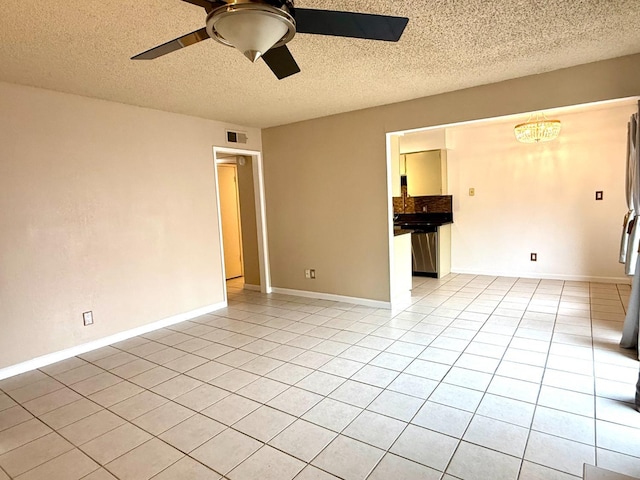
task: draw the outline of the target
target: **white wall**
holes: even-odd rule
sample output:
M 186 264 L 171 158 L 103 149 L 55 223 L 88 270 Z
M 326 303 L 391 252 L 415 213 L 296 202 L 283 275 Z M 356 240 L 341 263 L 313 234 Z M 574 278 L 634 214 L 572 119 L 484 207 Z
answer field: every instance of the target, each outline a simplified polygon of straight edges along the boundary
M 456 127 L 447 130 L 449 189 L 454 199 L 454 221 L 452 233 L 452 272 L 576 279 L 612 280 L 624 278 L 623 268 L 617 261 L 622 219 L 626 212 L 625 191 L 626 126 L 629 116 L 638 108 L 634 104 L 553 116 L 562 120 L 562 129 L 559 139 L 546 143 L 529 145 L 518 143 L 513 134 L 514 121 L 499 121 Z M 595 201 L 595 190 L 604 190 L 604 201 Z M 530 262 L 531 252 L 538 253 L 538 262 Z M 475 187 L 475 196 L 468 196 L 468 190 Z
M 0 368 L 58 351 L 224 301 L 214 176 L 213 145 L 225 146 L 225 127 L 239 128 L 217 122 L 0 82 Z M 241 128 L 249 133 L 250 149 L 260 150 L 260 130 Z M 90 310 L 94 313 L 95 325 L 83 327 L 82 312 Z
M 446 148 L 446 137 L 444 129 L 433 129 L 429 130 L 419 131 L 405 134 L 399 137 L 399 150 L 401 154 L 431 150 L 440 150 Z

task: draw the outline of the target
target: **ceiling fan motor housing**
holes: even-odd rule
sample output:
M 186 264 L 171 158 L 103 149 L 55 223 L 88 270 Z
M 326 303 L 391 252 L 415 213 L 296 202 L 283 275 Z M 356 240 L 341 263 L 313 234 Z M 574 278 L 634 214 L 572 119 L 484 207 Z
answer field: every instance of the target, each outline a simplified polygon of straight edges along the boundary
M 255 61 L 270 49 L 279 47 L 289 42 L 294 36 L 296 32 L 295 20 L 291 12 L 294 3 L 290 0 L 235 0 L 209 12 L 206 21 L 206 30 L 210 37 L 223 44 L 237 48 L 252 61 Z

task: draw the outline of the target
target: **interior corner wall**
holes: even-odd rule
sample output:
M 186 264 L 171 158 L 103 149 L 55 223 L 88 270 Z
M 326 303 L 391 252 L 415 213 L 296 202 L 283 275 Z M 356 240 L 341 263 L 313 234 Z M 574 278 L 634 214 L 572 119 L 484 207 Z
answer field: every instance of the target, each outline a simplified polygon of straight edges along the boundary
M 562 121 L 562 130 L 559 138 L 551 142 L 536 144 L 520 144 L 513 135 L 513 121 L 501 121 L 447 128 L 449 187 L 454 199 L 454 223 L 452 227 L 452 271 L 461 273 L 571 279 L 579 280 L 626 281 L 623 266 L 618 263 L 618 256 L 622 219 L 627 210 L 625 197 L 626 145 L 627 122 L 638 106 L 628 104 L 552 116 Z M 604 191 L 603 201 L 595 201 L 595 191 Z M 537 253 L 537 262 L 530 261 L 530 253 Z M 476 196 L 468 196 L 469 188 L 474 188 Z
M 260 274 L 256 209 L 254 185 L 253 172 L 253 157 L 246 155 L 244 165 L 239 162 L 237 164 L 238 186 L 242 235 L 243 264 L 244 280 L 245 284 L 259 286 L 260 284 Z
M 273 287 L 330 293 L 386 301 L 390 301 L 389 234 L 388 202 L 385 133 L 441 125 L 565 106 L 640 95 L 640 55 L 632 55 L 414 100 L 265 129 L 262 133 L 270 260 Z M 305 268 L 317 268 L 317 280 L 304 279 Z
M 224 301 L 214 176 L 213 145 L 225 145 L 225 129 L 239 126 L 0 82 L 0 368 L 79 345 Z M 249 129 L 252 149 L 260 150 L 260 130 Z M 82 312 L 93 310 L 95 325 L 83 327 Z

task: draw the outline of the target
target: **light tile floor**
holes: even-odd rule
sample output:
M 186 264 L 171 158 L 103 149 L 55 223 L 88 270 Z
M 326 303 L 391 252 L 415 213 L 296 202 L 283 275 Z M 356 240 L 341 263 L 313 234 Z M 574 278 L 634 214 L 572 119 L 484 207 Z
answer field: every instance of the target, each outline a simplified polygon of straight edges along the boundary
M 584 462 L 640 478 L 640 415 L 632 406 L 638 364 L 633 353 L 617 348 L 629 286 L 573 282 L 453 275 L 440 280 L 415 278 L 411 304 L 398 312 L 343 303 L 243 291 L 239 282 L 229 282 L 229 308 L 0 382 L 0 478 L 63 480 L 165 480 L 178 479 L 283 480 L 364 479 L 567 480 L 580 478 Z

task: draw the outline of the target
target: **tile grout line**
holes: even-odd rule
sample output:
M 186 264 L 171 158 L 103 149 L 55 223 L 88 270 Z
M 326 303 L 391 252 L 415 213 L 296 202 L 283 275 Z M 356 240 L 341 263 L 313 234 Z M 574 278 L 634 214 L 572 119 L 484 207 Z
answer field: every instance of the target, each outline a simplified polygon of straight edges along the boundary
M 473 413 L 473 415 L 465 428 L 465 430 L 460 437 L 458 444 L 456 448 L 452 454 L 443 472 L 443 476 L 445 475 L 448 468 L 450 467 L 454 457 L 459 448 L 463 441 L 464 436 L 467 432 L 474 418 L 479 407 L 488 392 L 485 390 L 478 404 Z M 497 369 L 499 368 L 499 364 L 503 361 L 509 347 L 507 345 L 501 357 L 500 356 L 500 361 L 493 374 L 490 383 L 492 382 L 496 375 Z M 516 285 L 519 279 L 513 283 L 511 287 L 503 297 L 504 298 L 512 289 L 514 285 Z M 524 460 L 524 451 L 523 456 L 520 460 L 520 466 L 518 470 L 518 475 L 519 475 L 521 466 Z M 517 331 L 517 326 L 516 329 L 511 337 L 509 344 L 510 345 L 513 340 Z M 524 313 L 526 312 L 526 307 L 518 324 L 519 325 L 524 317 Z M 492 315 L 490 314 L 485 322 L 483 322 L 483 327 Z M 480 445 L 478 445 L 482 448 L 487 448 L 491 450 L 496 451 L 496 450 Z M 530 301 L 526 303 L 529 305 Z M 489 388 L 490 384 L 486 387 Z M 495 312 L 495 308 L 493 311 Z M 498 452 L 501 453 L 505 452 Z
M 150 342 L 155 342 L 159 344 L 166 346 L 166 348 L 175 348 L 179 350 L 176 346 L 177 344 L 172 345 L 164 344 L 163 343 L 152 339 L 147 339 L 145 336 L 144 338 Z M 435 338 L 439 338 L 446 329 L 451 327 L 451 324 L 459 317 L 456 317 L 452 319 L 442 332 L 435 337 Z M 376 330 L 372 331 L 372 333 L 364 335 L 366 339 L 366 336 L 371 335 L 379 328 L 384 328 L 387 324 L 391 322 L 392 319 L 389 319 L 385 324 L 379 325 L 377 329 L 376 327 Z M 259 375 L 258 378 L 249 384 L 247 386 L 254 382 L 259 380 L 261 378 L 269 378 L 265 376 L 266 374 L 262 375 Z M 146 359 L 145 357 L 137 357 L 140 358 L 141 358 L 147 361 L 154 363 L 158 366 L 164 366 L 160 364 Z M 376 351 L 378 352 L 376 356 L 387 351 L 390 346 L 386 349 L 381 351 L 379 350 Z M 422 348 L 422 352 L 423 352 L 428 348 L 429 344 L 425 345 L 420 345 L 424 348 Z M 232 352 L 228 352 L 231 353 L 238 350 L 245 351 L 241 349 L 243 348 L 241 347 L 236 347 Z M 399 341 L 403 341 L 399 338 L 397 339 L 391 339 L 389 340 L 393 340 L 392 344 Z M 143 390 L 147 390 L 151 392 L 151 393 L 155 393 L 149 389 L 154 387 L 147 388 L 142 386 Z M 396 374 L 396 378 L 403 373 L 404 373 L 404 368 L 403 370 Z M 177 375 L 186 375 L 187 372 L 177 372 Z M 428 399 L 423 399 L 422 407 L 427 402 L 429 397 L 426 398 Z M 343 358 L 345 357 L 335 356 L 336 355 L 332 356 L 332 359 Z M 318 369 L 323 367 L 321 366 L 318 367 L 311 370 L 317 371 L 321 371 Z M 490 316 L 490 314 L 485 321 L 484 320 L 483 325 L 485 325 L 488 320 Z M 103 368 L 99 367 L 100 368 L 104 371 L 102 372 L 112 373 L 108 370 L 102 369 Z M 421 353 L 419 354 L 414 356 L 413 358 L 414 360 L 418 358 Z M 326 394 L 328 395 L 324 395 L 324 398 L 330 398 L 329 396 L 331 393 Z M 165 397 L 169 402 L 171 402 L 174 400 L 172 399 Z M 242 365 L 238 366 L 239 367 L 232 366 L 233 368 L 237 368 L 241 369 Z M 65 387 L 70 388 L 72 389 L 70 385 L 74 385 L 72 384 L 68 385 L 65 385 Z M 449 371 L 453 368 L 453 364 L 449 366 Z M 473 280 L 468 280 L 466 284 L 464 285 L 467 285 Z M 235 332 L 231 330 L 228 331 L 230 331 L 234 334 L 239 333 L 241 332 Z M 379 395 L 386 390 L 389 390 L 386 388 L 382 390 Z M 289 388 L 290 388 L 295 385 L 287 384 Z M 349 348 L 352 348 L 350 347 L 355 345 L 356 344 L 351 343 Z M 349 330 L 342 329 L 338 329 L 341 331 L 347 331 Z M 547 354 L 547 359 L 550 353 L 548 349 Z M 512 341 L 515 336 L 515 332 L 512 336 Z M 406 330 L 406 332 L 409 332 L 413 330 L 411 328 L 410 330 Z M 474 340 L 470 340 L 469 339 L 468 344 L 472 342 Z M 464 351 L 461 351 L 458 356 L 460 356 L 463 352 Z M 206 359 L 210 361 L 214 361 L 214 359 Z M 79 394 L 85 398 L 87 398 L 87 397 L 81 394 Z M 495 377 L 495 370 L 492 378 Z M 131 382 L 129 381 L 131 380 L 126 379 L 123 380 Z M 414 303 L 413 302 L 412 306 L 416 304 L 418 302 Z M 353 323 L 357 323 L 360 321 L 358 320 Z M 450 298 L 455 295 L 455 294 L 448 297 Z M 402 394 L 407 395 L 407 394 L 406 393 L 402 392 Z M 279 330 L 282 330 L 287 327 L 283 327 L 283 328 Z M 236 392 L 232 392 L 232 393 L 237 394 L 237 390 Z M 375 399 L 368 404 L 370 405 Z M 202 338 L 200 337 L 195 337 L 194 335 L 194 338 Z M 363 364 L 363 366 L 369 364 L 367 363 L 365 364 Z M 439 383 L 439 384 L 443 383 L 442 380 Z M 463 287 L 457 290 L 460 291 Z M 432 292 L 436 290 L 438 290 L 437 289 L 430 291 Z M 307 351 L 311 351 L 312 350 L 306 349 Z M 486 394 L 486 389 L 483 395 Z M 407 311 L 407 309 L 405 309 L 402 311 Z M 125 350 L 120 350 L 125 352 L 127 351 Z M 165 381 L 170 381 L 170 379 L 168 379 Z M 540 386 L 542 386 L 542 382 L 541 381 Z M 488 289 L 487 288 L 486 286 L 484 290 Z M 521 322 L 523 317 L 520 318 Z M 171 335 L 171 333 L 170 333 L 166 336 Z M 501 302 L 504 301 L 504 296 L 503 299 Z M 327 321 L 331 321 L 331 317 L 330 319 Z M 476 333 L 476 336 L 478 331 L 479 333 L 479 329 Z M 258 339 L 259 339 L 263 337 L 258 337 Z M 504 357 L 504 353 L 502 357 L 503 359 Z M 259 355 L 261 357 L 265 355 Z M 333 360 L 328 360 L 328 362 L 329 362 Z M 130 355 L 138 356 L 133 354 Z M 556 319 L 557 317 L 557 312 L 556 314 Z M 162 337 L 158 339 L 159 341 Z M 505 349 L 505 353 L 506 351 L 508 349 Z M 288 361 L 291 362 L 289 361 L 294 360 L 292 359 Z M 546 367 L 546 362 L 545 364 L 545 369 Z M 341 376 L 340 376 L 342 378 L 346 378 Z M 165 382 L 161 382 L 160 384 L 161 384 Z M 244 320 L 239 320 L 242 321 L 246 321 Z M 287 345 L 285 344 L 280 344 L 283 345 Z M 193 353 L 191 352 L 186 352 L 189 353 Z M 355 373 L 352 375 L 351 376 L 355 375 Z M 476 297 L 478 296 L 480 295 L 476 295 Z M 183 333 L 185 332 L 181 332 L 179 333 Z M 185 335 L 189 335 L 191 334 L 187 334 Z M 348 426 L 344 428 L 348 428 Z M 465 310 L 461 311 L 464 312 Z M 429 315 L 428 313 L 427 318 Z M 153 354 L 148 354 L 150 355 L 154 354 L 152 353 Z M 210 381 L 213 380 L 212 378 Z M 265 404 L 262 405 L 266 405 L 266 402 Z M 425 296 L 421 297 L 424 298 L 424 297 Z M 447 301 L 443 302 L 446 303 L 446 302 Z M 278 318 L 276 317 L 275 317 L 273 318 Z M 218 327 L 216 328 L 221 328 L 219 327 Z M 449 337 L 448 337 L 446 338 L 451 338 Z M 339 354 L 337 355 L 342 355 L 340 354 Z M 219 358 L 217 357 L 216 357 L 214 358 Z M 265 358 L 270 358 L 268 357 L 267 357 Z M 92 363 L 90 362 L 89 362 L 87 363 Z M 115 367 L 113 368 L 118 368 L 116 367 Z M 65 373 L 63 372 L 62 372 L 60 373 Z M 82 380 L 80 381 L 85 381 L 83 380 Z M 78 382 L 77 382 L 75 383 L 80 383 Z M 107 387 L 105 388 L 110 388 L 108 387 Z M 242 387 L 240 388 L 245 388 L 243 387 Z M 390 390 L 388 391 L 393 391 L 391 390 Z M 417 397 L 415 398 L 420 398 L 418 397 Z M 101 407 L 103 406 L 101 405 L 100 405 Z M 200 413 L 198 412 L 197 412 L 195 413 Z M 495 312 L 495 307 L 494 310 Z M 300 321 L 299 319 L 298 322 Z M 408 395 L 412 395 L 410 394 L 409 394 Z M 409 306 L 408 308 L 410 308 Z M 425 316 L 424 318 L 426 318 Z M 196 321 L 195 323 L 197 323 Z M 420 323 L 419 321 L 418 323 Z M 391 328 L 393 328 L 392 326 Z M 304 335 L 303 333 L 302 335 Z M 409 343 L 411 343 L 410 341 Z M 115 348 L 117 348 L 116 346 Z M 129 353 L 128 351 L 127 353 Z M 402 355 L 401 353 L 400 355 Z M 167 368 L 166 366 L 165 368 Z M 72 370 L 71 368 L 70 370 Z M 143 371 L 142 373 L 144 373 Z M 115 375 L 114 373 L 113 375 Z M 120 378 L 122 378 L 121 376 Z M 207 383 L 206 381 L 205 383 Z M 361 410 L 363 410 L 362 408 Z M 147 413 L 149 413 L 148 411 Z M 383 413 L 382 415 L 384 415 Z M 298 418 L 300 418 L 299 416 Z M 393 418 L 392 416 L 391 418 Z M 79 419 L 78 421 L 80 421 Z M 129 423 L 131 423 L 130 421 Z M 376 448 L 378 448 L 377 446 Z M 415 325 L 414 326 L 415 328 Z M 223 329 L 224 331 L 224 328 Z M 433 343 L 433 340 L 432 341 Z M 406 370 L 406 367 L 405 368 Z M 443 378 L 444 380 L 444 377 Z M 595 398 L 595 395 L 594 396 Z M 366 410 L 366 407 L 365 408 Z M 108 411 L 108 408 L 107 409 Z M 415 415 L 414 416 L 415 418 Z M 343 430 L 344 432 L 344 429 Z
M 106 408 L 101 405 L 97 404 L 98 405 L 104 410 L 106 410 L 122 419 L 127 423 L 132 423 L 131 421 L 123 417 L 122 417 L 115 412 L 112 411 L 108 408 Z M 44 421 L 38 417 L 34 416 L 34 418 L 36 418 L 43 423 L 48 426 L 48 427 L 53 429 L 53 432 L 59 435 L 58 430 L 49 425 Z M 93 414 L 91 414 L 87 416 L 77 420 L 68 425 L 64 426 L 66 427 L 83 420 L 93 415 Z M 76 393 L 77 393 L 83 398 L 94 403 L 93 401 L 83 394 L 79 392 L 76 391 Z M 87 363 L 91 364 L 103 370 L 103 372 L 111 373 L 111 372 L 100 367 L 91 362 L 87 361 Z M 162 439 L 158 438 L 155 434 L 152 433 L 147 431 L 147 433 L 151 435 L 152 437 L 164 442 L 165 443 Z M 60 389 L 67 387 L 65 388 L 71 388 L 69 389 L 73 390 L 70 385 L 74 385 L 72 384 L 68 385 L 61 382 L 61 384 L 65 386 Z M 48 460 L 42 464 L 38 465 L 32 468 L 36 468 L 40 466 L 49 461 L 53 460 L 59 457 L 55 457 L 53 458 Z M 50 376 L 48 373 L 40 371 L 45 375 L 46 375 L 50 378 L 52 378 L 57 381 L 59 380 L 55 379 L 51 374 Z M 156 409 L 152 409 L 152 410 L 132 419 L 133 420 L 149 413 Z M 79 447 L 69 442 L 75 449 L 78 449 L 84 453 Z M 110 461 L 112 461 L 116 460 L 116 459 L 121 457 L 122 456 L 126 455 L 126 453 L 129 453 L 132 449 L 127 452 L 123 453 L 120 457 L 116 457 L 117 458 Z M 141 387 L 143 388 L 143 391 L 148 391 L 152 393 L 155 393 L 145 387 Z M 112 375 L 118 376 L 118 377 L 123 379 L 125 381 L 129 381 L 129 379 L 124 378 L 112 373 Z M 247 416 L 251 414 L 250 413 L 240 419 L 238 419 L 234 424 L 240 421 Z M 138 356 L 138 358 L 142 358 L 144 360 L 148 361 L 146 358 L 133 354 L 130 355 Z M 118 428 L 120 427 L 115 427 L 114 429 L 107 431 L 109 432 L 104 432 L 103 435 Z M 194 416 L 196 414 L 202 414 L 199 412 L 195 412 L 197 411 L 191 410 L 194 412 Z M 64 373 L 67 371 L 73 370 L 75 368 L 70 368 L 72 369 L 67 370 L 64 372 L 60 372 L 60 374 Z M 252 383 L 253 383 L 259 379 L 257 379 L 250 383 L 250 384 L 244 385 L 247 386 L 251 384 Z M 261 441 L 261 440 L 255 439 L 266 445 L 267 443 Z M 74 383 L 79 383 L 87 379 L 84 379 Z M 226 427 L 228 428 L 232 428 L 232 425 L 230 425 Z M 238 394 L 235 392 L 229 392 L 232 394 Z M 171 399 L 167 399 L 168 401 L 167 403 L 172 401 Z M 60 455 L 59 456 L 63 455 L 68 452 L 65 452 Z M 261 376 L 260 378 L 267 378 L 269 377 L 265 377 Z M 329 398 L 327 394 L 324 398 Z M 59 408 L 63 408 L 67 405 L 59 407 Z M 243 432 L 239 432 L 241 433 L 245 435 L 247 435 Z M 31 442 L 29 442 L 26 444 L 31 443 L 36 440 L 34 440 Z M 342 434 L 340 433 L 342 432 L 338 432 L 338 435 Z M 236 348 L 234 351 L 239 349 L 240 348 Z M 162 406 L 162 405 L 158 407 L 157 408 L 163 407 Z M 100 413 L 98 412 L 94 412 L 94 415 L 96 413 Z M 148 441 L 143 443 L 144 444 L 151 440 L 149 440 Z M 97 461 L 96 464 L 100 465 Z M 149 340 L 150 342 L 155 340 Z M 266 404 L 263 404 L 263 406 L 266 406 Z M 176 448 L 174 447 L 170 445 L 172 448 Z M 97 374 L 93 376 L 100 375 L 98 374 Z M 293 386 L 295 385 L 290 385 L 290 387 Z M 98 467 L 101 468 L 99 467 L 104 468 L 103 466 Z M 205 384 L 209 382 L 204 382 Z M 20 405 L 21 405 L 19 402 L 17 403 Z M 276 436 L 280 433 L 282 432 L 279 432 Z M 137 445 L 134 449 L 138 447 Z M 196 338 L 200 338 L 198 337 L 193 337 Z M 162 343 L 160 342 L 155 342 L 158 343 Z M 78 368 L 82 368 L 80 367 L 75 367 Z M 186 372 L 182 373 L 185 374 L 186 374 Z M 339 357 L 335 357 L 333 358 L 337 358 Z M 152 362 L 150 363 L 154 363 L 156 362 Z M 119 367 L 115 367 L 113 368 L 117 368 Z M 110 387 L 107 387 L 104 389 L 108 388 Z M 122 401 L 126 401 L 126 398 L 125 400 Z M 186 421 L 187 419 L 183 420 Z M 188 454 L 185 455 L 189 456 Z M 382 350 L 381 354 L 383 352 Z M 329 395 L 331 393 L 330 391 Z M 14 398 L 12 397 L 11 397 L 12 399 Z M 278 317 L 273 317 L 276 318 Z M 116 348 L 118 347 L 113 347 Z M 232 352 L 227 352 L 230 353 Z M 398 375 L 400 374 L 399 372 Z M 91 378 L 93 377 L 88 377 Z M 160 382 L 163 383 L 165 382 Z M 216 387 L 219 388 L 221 387 Z M 245 387 L 240 387 L 243 388 Z M 53 393 L 55 392 L 50 392 Z M 96 393 L 98 392 L 93 392 Z M 38 398 L 40 397 L 35 397 Z M 131 398 L 133 397 L 128 397 Z M 167 397 L 162 397 L 165 398 Z M 73 403 L 75 402 L 70 402 Z M 184 407 L 187 408 L 189 407 Z M 300 418 L 302 417 L 297 417 Z M 170 427 L 173 428 L 175 427 Z M 216 436 L 212 437 L 213 438 Z M 25 473 L 27 472 L 22 472 Z M 169 333 L 168 335 L 170 335 Z M 146 338 L 145 336 L 144 338 Z M 129 353 L 128 351 L 127 353 Z M 211 361 L 213 361 L 212 359 Z M 149 370 L 151 370 L 150 368 Z M 143 371 L 142 373 L 144 373 Z M 34 381 L 33 383 L 35 383 Z M 336 388 L 338 388 L 337 386 Z M 258 408 L 260 408 L 259 406 Z M 133 425 L 135 425 L 134 423 Z M 345 428 L 347 428 L 346 426 Z M 163 431 L 162 433 L 164 433 Z M 222 433 L 221 431 L 220 433 Z M 248 436 L 250 436 L 249 434 Z M 41 436 L 40 438 L 42 438 Z M 286 453 L 285 451 L 284 453 Z M 191 458 L 193 458 L 192 456 Z M 294 456 L 293 458 L 295 458 Z M 168 466 L 167 468 L 169 468 Z M 216 473 L 218 473 L 217 471 Z M 14 400 L 15 402 L 15 399 Z M 275 436 L 274 437 L 275 439 Z
M 589 284 L 589 315 L 591 331 L 592 345 L 591 351 L 592 363 L 593 385 L 593 421 L 594 435 L 593 439 L 594 445 L 593 457 L 595 466 L 598 466 L 598 429 L 597 414 L 598 416 L 597 407 L 596 383 L 597 379 L 595 356 L 595 346 L 593 341 L 594 333 L 591 296 L 591 284 Z M 623 304 L 623 310 L 624 308 L 624 302 Z
M 108 471 L 112 475 L 117 478 L 116 474 L 107 469 L 106 466 L 101 464 L 96 460 L 79 447 L 83 445 L 92 441 L 101 436 L 111 432 L 115 430 L 128 423 L 133 425 L 139 428 L 129 420 L 123 417 L 103 406 L 94 402 L 90 399 L 82 394 L 77 392 L 82 398 L 79 400 L 83 399 L 87 400 L 99 406 L 101 410 L 92 413 L 58 429 L 48 424 L 38 416 L 33 415 L 33 419 L 36 419 L 41 422 L 48 427 L 52 429 L 52 432 L 49 433 L 15 448 L 16 449 L 34 442 L 45 436 L 55 433 L 57 435 L 65 441 L 69 443 L 73 448 L 62 453 L 40 464 L 35 466 L 28 470 L 24 472 L 20 473 L 21 476 L 33 470 L 74 450 L 78 450 L 84 455 L 91 459 L 98 467 L 97 469 L 91 472 L 87 475 L 85 477 L 93 473 L 98 470 L 103 469 Z M 59 430 L 75 424 L 103 411 L 106 411 L 122 419 L 124 423 L 113 428 L 103 433 L 99 436 L 92 439 L 80 445 L 76 445 L 69 440 L 63 435 L 59 433 Z M 119 456 L 111 460 L 108 464 L 125 455 L 136 448 L 150 441 L 155 438 L 166 443 L 155 435 L 143 429 L 142 430 L 144 431 L 152 437 L 152 438 L 136 446 Z M 72 402 L 68 404 L 58 408 L 63 408 L 76 402 Z M 143 389 L 143 391 L 148 391 L 147 389 Z M 43 372 L 43 374 L 48 375 L 47 373 Z M 175 448 L 171 444 L 170 447 Z M 65 385 L 66 388 L 70 388 L 69 387 Z M 139 417 L 135 417 L 134 420 Z M 175 463 L 181 459 L 178 459 Z M 51 411 L 58 410 L 55 409 Z M 139 415 L 141 416 L 145 414 Z
M 451 323 L 453 323 L 454 320 L 455 322 L 455 318 L 454 318 Z M 423 403 L 423 404 L 426 403 L 426 399 Z M 331 398 L 327 396 L 326 396 L 325 398 Z M 345 429 L 349 427 L 348 426 L 346 427 L 345 428 Z M 534 294 L 532 296 L 536 294 L 534 292 Z M 389 418 L 393 418 L 395 417 L 391 417 Z M 487 448 L 489 447 L 485 447 L 483 448 Z M 486 322 L 487 321 L 483 322 L 486 323 Z M 371 404 L 373 402 L 372 400 Z M 509 423 L 511 422 L 506 422 Z M 380 447 L 375 447 L 378 448 Z M 382 415 L 384 415 L 383 413 Z M 361 441 L 360 439 L 359 441 Z M 364 443 L 366 443 L 365 441 Z M 493 450 L 492 448 L 491 450 Z M 500 453 L 502 453 L 501 451 Z M 486 291 L 486 288 L 485 289 Z M 515 334 L 514 333 L 514 335 L 515 335 Z M 512 338 L 513 338 L 513 337 L 512 336 Z M 426 348 L 426 347 L 425 346 L 425 348 Z M 548 353 L 547 352 L 547 354 L 548 354 Z M 385 390 L 386 390 L 386 389 L 385 388 Z M 381 391 L 381 393 L 382 393 L 382 392 Z M 485 393 L 486 393 L 486 392 L 485 391 Z M 405 393 L 405 395 L 406 395 L 406 394 Z M 374 399 L 374 401 L 375 401 L 375 400 Z M 356 418 L 357 418 L 357 417 L 356 416 Z M 354 421 L 355 421 L 355 420 L 354 419 Z M 344 432 L 344 429 L 343 430 Z M 341 433 L 342 435 L 342 432 Z M 560 436 L 560 438 L 561 438 L 561 437 Z M 372 446 L 373 446 L 373 445 L 372 444 Z M 494 451 L 495 451 L 495 450 L 494 449 Z
M 546 372 L 553 339 L 553 333 L 555 330 L 559 308 L 559 303 L 554 318 L 553 326 L 549 343 L 549 347 L 547 350 L 545 361 L 540 382 L 532 415 L 527 434 L 527 438 L 525 444 L 525 448 L 523 452 L 518 476 L 519 477 L 522 472 L 522 468 L 524 464 L 527 450 L 533 429 L 533 425 L 535 421 L 536 415 L 538 408 L 538 404 L 542 390 L 544 379 Z M 563 280 L 559 302 L 560 303 L 566 283 Z M 558 471 L 552 467 L 544 465 L 542 466 Z M 530 462 L 536 464 L 536 462 Z

